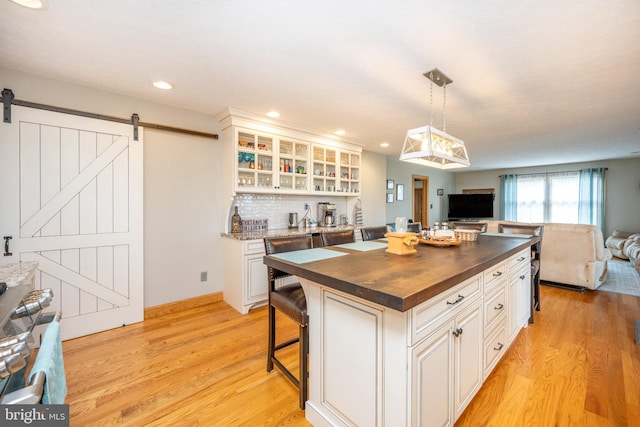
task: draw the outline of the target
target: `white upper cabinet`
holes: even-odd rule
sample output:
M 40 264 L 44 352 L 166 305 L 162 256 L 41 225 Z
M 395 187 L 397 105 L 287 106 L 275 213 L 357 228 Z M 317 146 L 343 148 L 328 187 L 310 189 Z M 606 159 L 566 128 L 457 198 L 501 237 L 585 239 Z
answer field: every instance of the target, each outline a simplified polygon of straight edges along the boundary
M 341 196 L 356 196 L 360 195 L 361 156 L 362 148 L 356 144 L 344 142 L 334 136 L 302 128 L 298 129 L 269 119 L 235 110 L 229 109 L 218 116 L 222 126 L 223 162 L 223 177 L 224 193 L 231 196 L 238 193 L 319 194 Z

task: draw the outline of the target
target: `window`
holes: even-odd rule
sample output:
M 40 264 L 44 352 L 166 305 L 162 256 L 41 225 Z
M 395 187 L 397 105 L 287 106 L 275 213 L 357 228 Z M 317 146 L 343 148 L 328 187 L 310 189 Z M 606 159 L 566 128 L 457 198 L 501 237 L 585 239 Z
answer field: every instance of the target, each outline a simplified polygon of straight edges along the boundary
M 604 213 L 604 169 L 585 169 L 578 171 L 560 172 L 540 174 L 517 175 L 505 175 L 501 177 L 502 183 L 502 218 L 506 220 L 514 220 L 519 222 L 536 223 L 552 222 L 559 223 L 584 223 L 591 224 L 601 227 Z
M 578 202 L 580 173 L 572 172 L 529 175 L 518 176 L 517 183 L 517 221 L 522 222 L 543 223 L 541 222 L 578 223 Z

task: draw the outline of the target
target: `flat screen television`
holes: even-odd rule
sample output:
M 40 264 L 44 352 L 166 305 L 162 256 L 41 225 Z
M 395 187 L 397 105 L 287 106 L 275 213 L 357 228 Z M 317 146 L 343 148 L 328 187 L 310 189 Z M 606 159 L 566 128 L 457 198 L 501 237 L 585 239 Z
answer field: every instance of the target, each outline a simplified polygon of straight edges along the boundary
M 493 208 L 494 194 L 448 194 L 448 220 L 478 219 L 487 218 L 493 218 Z

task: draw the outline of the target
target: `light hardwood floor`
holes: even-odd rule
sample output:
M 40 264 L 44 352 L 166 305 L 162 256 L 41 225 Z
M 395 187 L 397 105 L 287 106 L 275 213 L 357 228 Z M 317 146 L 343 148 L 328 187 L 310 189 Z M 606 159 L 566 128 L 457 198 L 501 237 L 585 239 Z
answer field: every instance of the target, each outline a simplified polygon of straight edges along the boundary
M 265 308 L 254 309 L 244 317 L 214 296 L 147 310 L 145 322 L 68 341 L 63 343 L 72 426 L 120 425 L 143 426 L 309 426 L 297 404 L 297 390 L 278 370 L 267 374 L 265 367 L 267 312 Z M 542 312 L 536 314 L 536 323 L 523 330 L 456 425 L 463 426 L 633 426 L 640 423 L 640 345 L 635 344 L 634 319 L 640 319 L 640 298 L 603 292 L 577 292 L 542 286 Z M 294 336 L 297 328 L 281 319 L 279 334 Z M 287 357 L 292 366 L 296 365 L 296 348 Z

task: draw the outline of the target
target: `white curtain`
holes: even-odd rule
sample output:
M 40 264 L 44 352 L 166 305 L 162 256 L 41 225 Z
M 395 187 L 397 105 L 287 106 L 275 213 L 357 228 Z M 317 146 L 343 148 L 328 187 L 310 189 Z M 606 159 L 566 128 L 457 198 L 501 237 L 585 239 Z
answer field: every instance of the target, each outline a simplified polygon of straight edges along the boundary
M 547 222 L 562 223 L 578 223 L 578 219 L 579 181 L 580 173 L 576 171 L 568 172 L 550 173 L 548 176 L 548 205 Z
M 545 175 L 536 174 L 534 175 L 519 175 L 517 181 L 517 192 L 518 196 L 517 209 L 517 222 L 538 223 L 545 222 L 545 212 L 546 208 L 545 204 L 546 196 L 546 179 Z

